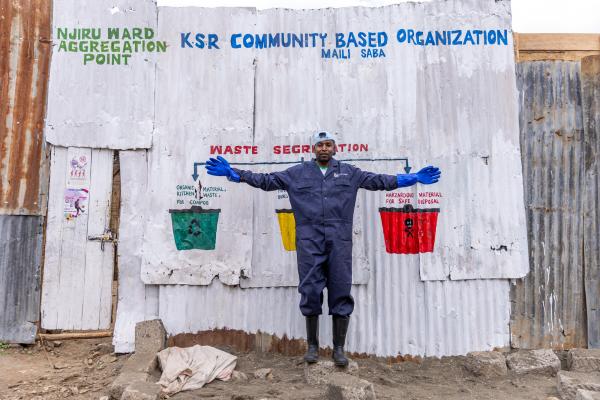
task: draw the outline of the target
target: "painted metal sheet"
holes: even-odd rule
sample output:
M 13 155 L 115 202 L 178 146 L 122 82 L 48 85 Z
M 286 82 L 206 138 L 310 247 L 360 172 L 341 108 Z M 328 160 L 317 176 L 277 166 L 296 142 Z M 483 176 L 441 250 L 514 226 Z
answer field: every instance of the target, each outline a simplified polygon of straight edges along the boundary
M 144 282 L 167 283 L 148 279 L 146 267 L 178 276 L 185 285 L 159 285 L 158 311 L 170 334 L 225 328 L 297 338 L 304 337 L 304 322 L 298 310 L 297 288 L 289 286 L 295 269 L 286 269 L 279 278 L 266 277 L 262 283 L 284 286 L 241 289 L 228 279 L 213 280 L 214 271 L 198 275 L 197 270 L 219 258 L 208 252 L 185 250 L 190 255 L 165 256 L 164 249 L 175 249 L 169 210 L 196 204 L 205 187 L 221 187 L 216 196 L 208 196 L 202 207 L 217 208 L 239 218 L 217 238 L 217 246 L 232 233 L 244 232 L 254 240 L 258 234 L 275 236 L 280 228 L 275 222 L 278 197 L 265 207 L 266 194 L 201 175 L 201 163 L 211 150 L 205 146 L 257 146 L 257 154 L 235 155 L 233 162 L 254 162 L 257 170 L 270 171 L 270 161 L 298 161 L 308 134 L 317 129 L 329 129 L 344 138 L 339 143 L 359 144 L 357 151 L 346 148 L 346 156 L 360 154 L 360 143 L 367 144 L 373 157 L 409 158 L 412 168 L 427 162 L 441 163 L 448 183 L 441 188 L 443 205 L 457 213 L 438 226 L 445 239 L 443 262 L 428 260 L 421 254 L 396 254 L 385 252 L 385 234 L 379 208 L 387 203 L 380 193 L 360 192 L 356 211 L 359 233 L 370 268 L 368 284 L 352 286 L 356 304 L 348 340 L 349 351 L 388 356 L 403 354 L 441 356 L 509 345 L 509 281 L 480 277 L 519 277 L 527 272 L 526 245 L 513 58 L 509 43 L 503 49 L 458 47 L 449 50 L 395 43 L 385 48 L 386 59 L 363 59 L 355 48 L 354 58 L 324 58 L 320 48 L 238 49 L 234 60 L 237 74 L 228 79 L 231 34 L 263 32 L 326 32 L 333 37 L 335 32 L 390 30 L 392 42 L 398 29 L 442 30 L 480 24 L 482 14 L 488 16 L 482 26 L 510 27 L 510 20 L 506 2 L 437 2 L 425 4 L 407 4 L 376 9 L 352 9 L 307 11 L 271 10 L 262 14 L 251 10 L 159 9 L 159 30 L 167 37 L 177 37 L 180 47 L 159 61 L 157 96 L 162 102 L 157 108 L 157 131 L 146 165 L 141 156 L 128 167 L 148 171 L 147 187 L 136 179 L 123 184 L 123 197 L 135 198 L 132 192 L 148 193 L 137 207 L 124 207 L 121 221 L 139 221 L 136 216 L 144 213 L 144 239 L 141 271 Z M 198 20 L 221 38 L 222 49 L 190 48 L 187 43 L 199 41 L 195 36 Z M 406 160 L 390 160 L 365 166 L 376 172 L 394 172 L 406 168 Z M 454 243 L 469 243 L 460 250 L 480 252 L 468 258 L 454 256 L 453 269 L 443 267 L 451 261 Z M 418 205 L 420 189 L 415 187 L 392 199 L 411 199 Z M 433 101 L 433 94 L 421 95 L 421 91 L 439 91 L 440 86 L 448 104 Z M 328 317 L 324 317 L 321 342 L 328 343 L 331 329 Z M 502 208 L 497 205 L 498 189 L 507 187 Z M 137 254 L 129 245 L 120 249 L 121 257 Z M 274 146 L 288 146 L 291 154 L 276 154 Z M 260 266 L 252 264 L 249 272 L 254 280 Z M 230 240 L 246 249 L 245 238 Z M 489 226 L 499 226 L 499 234 L 490 233 Z M 498 173 L 500 164 L 506 163 L 504 176 Z M 170 112 L 172 102 L 180 107 L 177 113 Z M 210 280 L 209 286 L 188 285 Z M 505 208 L 511 211 L 512 220 L 506 220 Z M 353 92 L 357 105 L 345 91 Z M 468 226 L 478 227 L 476 232 L 468 232 Z M 288 262 L 276 253 L 273 259 Z M 300 145 L 299 152 L 293 152 L 292 145 Z M 512 237 L 513 247 L 503 244 Z M 510 266 L 503 262 L 516 256 Z M 398 62 L 402 55 L 411 62 Z M 261 221 L 270 213 L 271 222 Z M 461 105 L 456 112 L 452 101 Z M 462 234 L 448 233 L 460 228 Z M 240 203 L 239 209 L 226 208 Z M 332 51 L 332 41 L 325 46 Z M 454 89 L 460 96 L 450 96 Z
M 510 345 L 508 324 L 510 311 L 508 280 L 424 281 L 420 280 L 418 265 L 404 265 L 400 268 L 381 257 L 381 264 L 373 270 L 369 285 L 353 285 L 353 293 L 356 303 L 347 339 L 347 351 L 383 356 L 410 355 L 433 356 L 458 355 L 477 350 L 489 350 Z M 209 286 L 160 285 L 160 316 L 169 334 L 204 331 L 219 328 L 238 329 L 253 333 L 258 331 L 288 338 L 305 338 L 305 322 L 298 309 L 299 296 L 295 288 L 283 287 L 241 289 L 221 284 L 217 279 Z M 331 322 L 325 307 L 320 326 L 320 340 L 323 346 L 331 346 Z
M 119 155 L 122 185 L 121 208 L 121 215 L 119 226 L 119 243 L 117 248 L 119 281 L 117 312 L 113 335 L 113 343 L 116 353 L 128 353 L 135 350 L 135 324 L 141 321 L 158 318 L 158 287 L 154 285 L 146 285 L 142 282 L 140 273 L 141 265 L 141 256 L 140 251 L 143 237 L 142 233 L 144 213 L 140 212 L 140 208 L 144 206 L 145 202 L 147 178 L 147 151 L 120 151 Z M 129 190 L 132 186 L 137 190 Z
M 103 242 L 102 238 L 110 239 L 110 205 L 112 182 L 113 152 L 110 150 L 52 147 L 51 162 L 51 173 L 47 222 L 41 309 L 42 328 L 49 329 L 91 330 L 109 328 L 111 321 L 112 283 L 114 260 L 114 248 L 110 240 Z
M 379 247 L 376 240 L 364 240 L 367 256 L 373 266 L 369 284 L 352 286 L 356 304 L 348 340 L 349 351 L 385 356 L 404 354 L 437 356 L 463 354 L 476 350 L 488 350 L 509 345 L 509 282 L 505 280 L 421 281 L 418 254 L 400 258 L 389 258 Z M 170 335 L 192 333 L 219 328 L 237 329 L 253 333 L 259 331 L 289 338 L 305 338 L 304 321 L 298 309 L 299 296 L 295 287 L 272 287 L 243 289 L 214 280 L 210 286 L 174 285 L 159 285 L 159 293 L 144 291 L 134 277 L 140 256 L 137 246 L 131 244 L 140 239 L 129 236 L 143 231 L 140 216 L 150 212 L 144 195 L 146 166 L 142 152 L 121 152 L 121 168 L 123 179 L 128 182 L 122 186 L 123 205 L 121 217 L 119 254 L 121 275 L 120 286 L 120 304 L 114 334 L 122 351 L 132 351 L 134 344 L 131 329 L 133 319 L 141 317 L 144 307 L 146 316 L 158 311 Z M 366 218 L 370 212 L 370 206 L 379 200 L 374 196 L 360 200 L 368 206 L 357 208 L 357 218 Z M 331 329 L 329 318 L 323 317 L 321 340 L 324 346 L 329 343 Z M 380 225 L 369 225 L 364 233 L 364 238 L 374 238 L 382 234 Z
M 240 276 L 250 269 L 252 245 L 252 218 L 249 193 L 246 188 L 218 177 L 207 177 L 202 166 L 196 167 L 194 162 L 207 160 L 211 144 L 222 141 L 252 148 L 254 81 L 253 53 L 241 53 L 233 58 L 232 50 L 222 46 L 222 50 L 208 53 L 197 53 L 192 49 L 174 48 L 158 65 L 156 94 L 157 98 L 156 129 L 148 162 L 148 193 L 149 209 L 144 230 L 142 281 L 151 284 L 210 284 L 215 276 L 227 284 L 238 284 Z M 200 26 L 207 32 L 218 31 L 223 25 L 223 20 L 232 21 L 231 28 L 252 29 L 254 11 L 250 9 L 216 9 L 196 10 L 167 8 L 159 12 L 159 30 L 164 37 L 179 39 L 180 32 L 194 31 Z M 196 181 L 192 175 L 200 173 L 200 178 Z M 197 210 L 191 207 L 201 207 L 205 210 Z
M 600 155 L 600 55 L 582 58 L 581 68 L 584 144 L 583 158 L 583 194 L 584 248 L 584 263 L 585 293 L 587 317 L 587 342 L 589 348 L 600 348 L 600 189 L 600 163 L 598 159 Z
M 45 110 L 51 47 L 50 42 L 50 20 L 51 2 L 45 2 L 0 0 L 0 35 L 1 39 L 0 44 L 0 214 L 23 215 L 40 215 L 44 213 L 42 195 L 47 185 L 47 174 L 44 169 L 45 159 L 43 136 L 43 122 Z
M 34 343 L 37 332 L 37 325 L 39 320 L 40 278 L 43 218 L 38 216 L 10 216 L 0 215 L 0 311 L 0 342 Z
M 580 75 L 580 64 L 576 62 L 523 62 L 516 65 L 520 105 L 521 142 L 531 273 L 515 283 L 511 288 L 511 300 L 513 304 L 511 319 L 511 346 L 519 348 L 547 348 L 566 349 L 574 347 L 586 347 L 586 325 L 584 283 L 584 251 L 583 242 L 585 225 L 590 227 L 588 219 L 583 217 L 582 208 L 585 193 L 583 182 L 583 149 L 584 143 Z
M 354 8 L 314 10 L 281 10 L 167 8 L 159 10 L 159 30 L 164 38 L 176 38 L 178 46 L 158 61 L 156 136 L 149 157 L 149 189 L 151 196 L 143 247 L 143 280 L 147 283 L 209 284 L 215 275 L 228 284 L 241 283 L 244 287 L 297 284 L 293 248 L 286 247 L 281 211 L 291 208 L 284 192 L 264 193 L 206 175 L 201 164 L 210 155 L 222 154 L 241 167 L 269 173 L 311 156 L 308 136 L 319 128 L 331 131 L 338 136 L 338 157 L 369 171 L 394 174 L 433 163 L 442 168 L 443 180 L 433 187 L 419 186 L 407 190 L 375 194 L 377 201 L 358 205 L 371 208 L 367 218 L 355 222 L 356 279 L 365 284 L 371 267 L 361 235 L 371 226 L 379 226 L 376 243 L 389 259 L 417 256 L 422 280 L 520 278 L 528 272 L 527 242 L 518 131 L 518 115 L 509 8 L 505 2 L 435 2 L 419 4 L 410 3 L 378 8 Z M 204 237 L 202 219 L 211 224 L 212 242 L 202 244 L 194 236 Z M 192 204 L 210 209 L 217 217 L 192 209 Z M 426 218 L 421 227 L 413 229 L 415 219 Z M 418 210 L 419 218 L 412 216 L 407 204 Z M 406 244 L 412 239 L 417 245 L 416 251 Z M 200 20 L 205 33 L 195 32 Z M 392 217 L 380 209 L 393 209 Z
M 167 52 L 166 43 L 156 35 L 156 3 L 150 0 L 107 0 L 87 2 L 84 8 L 77 0 L 54 0 L 53 5 L 53 49 L 46 124 L 46 140 L 54 145 L 117 149 L 148 148 L 152 142 L 154 107 L 155 57 Z

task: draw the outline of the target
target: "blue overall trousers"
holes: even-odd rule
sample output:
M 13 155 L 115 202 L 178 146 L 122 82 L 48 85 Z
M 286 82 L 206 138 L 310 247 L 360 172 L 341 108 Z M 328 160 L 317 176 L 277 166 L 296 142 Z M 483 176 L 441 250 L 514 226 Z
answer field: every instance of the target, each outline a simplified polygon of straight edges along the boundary
M 322 314 L 323 290 L 327 286 L 329 315 L 350 316 L 354 307 L 354 301 L 351 295 L 352 273 L 352 235 L 353 217 L 357 192 L 360 187 L 369 190 L 395 190 L 398 186 L 396 175 L 375 174 L 361 170 L 351 165 L 331 159 L 325 176 L 321 171 L 315 160 L 301 163 L 281 172 L 261 173 L 235 169 L 243 182 L 266 191 L 279 190 L 287 190 L 296 222 L 296 241 L 299 282 L 298 290 L 301 295 L 300 308 L 303 315 L 309 316 Z

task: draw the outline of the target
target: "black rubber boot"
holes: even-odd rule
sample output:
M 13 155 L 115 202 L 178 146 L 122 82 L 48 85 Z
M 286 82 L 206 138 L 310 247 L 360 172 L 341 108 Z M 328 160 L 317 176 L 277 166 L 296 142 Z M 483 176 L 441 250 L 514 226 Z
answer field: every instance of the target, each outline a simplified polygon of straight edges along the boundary
M 349 316 L 341 316 L 333 315 L 333 353 L 332 355 L 336 366 L 344 367 L 348 365 L 349 362 L 344 353 L 344 348 L 346 336 L 347 331 L 349 323 Z
M 307 339 L 308 347 L 307 351 L 304 357 L 304 361 L 308 363 L 315 363 L 318 361 L 319 353 L 318 328 L 318 323 L 319 315 L 315 316 L 307 316 L 306 321 Z

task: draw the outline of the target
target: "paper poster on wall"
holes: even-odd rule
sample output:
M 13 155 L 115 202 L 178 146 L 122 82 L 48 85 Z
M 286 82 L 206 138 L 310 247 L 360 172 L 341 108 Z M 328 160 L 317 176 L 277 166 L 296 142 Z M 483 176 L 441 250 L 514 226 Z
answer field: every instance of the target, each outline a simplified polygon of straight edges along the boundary
M 84 188 L 66 188 L 64 196 L 64 215 L 65 219 L 70 220 L 77 218 L 87 213 L 88 209 L 89 190 Z
M 86 182 L 88 179 L 88 160 L 85 154 L 81 154 L 83 155 L 73 156 L 70 161 L 69 180 L 69 184 L 73 185 L 77 182 Z

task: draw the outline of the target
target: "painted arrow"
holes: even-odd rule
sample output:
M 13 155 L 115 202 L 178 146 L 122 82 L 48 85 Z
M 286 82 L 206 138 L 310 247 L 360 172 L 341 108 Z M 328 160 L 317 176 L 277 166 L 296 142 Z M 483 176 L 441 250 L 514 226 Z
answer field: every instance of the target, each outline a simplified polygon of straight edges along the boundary
M 265 165 L 288 164 L 297 164 L 303 162 L 304 160 L 300 161 L 280 162 L 257 162 L 239 163 L 231 162 L 228 164 L 233 165 L 243 165 L 247 166 L 254 165 Z M 194 172 L 192 176 L 195 182 L 199 176 L 197 172 L 197 167 L 206 165 L 206 163 L 204 162 L 194 162 Z
M 412 167 L 410 167 L 408 158 L 361 158 L 357 159 L 337 159 L 338 161 L 345 162 L 362 162 L 385 161 L 404 161 L 405 163 L 404 171 L 408 174 L 411 171 Z M 303 157 L 301 161 L 265 162 L 229 162 L 230 165 L 248 166 L 259 165 L 277 165 L 292 164 L 296 164 L 304 162 Z M 192 176 L 195 182 L 199 176 L 197 168 L 206 164 L 205 162 L 194 162 L 194 172 Z
M 347 161 L 351 162 L 360 161 L 404 161 L 405 165 L 404 169 L 407 174 L 411 171 L 412 167 L 409 166 L 409 162 L 408 158 L 376 158 L 372 159 L 341 159 L 337 161 Z
M 194 162 L 194 171 L 192 175 L 194 181 L 196 181 L 199 176 L 197 169 L 197 167 L 205 164 L 206 163 L 202 163 Z

